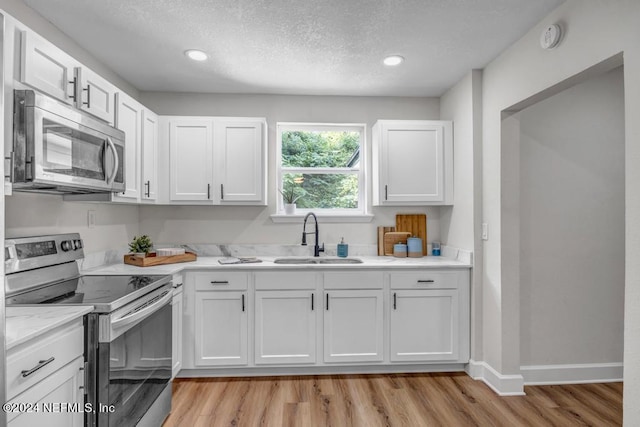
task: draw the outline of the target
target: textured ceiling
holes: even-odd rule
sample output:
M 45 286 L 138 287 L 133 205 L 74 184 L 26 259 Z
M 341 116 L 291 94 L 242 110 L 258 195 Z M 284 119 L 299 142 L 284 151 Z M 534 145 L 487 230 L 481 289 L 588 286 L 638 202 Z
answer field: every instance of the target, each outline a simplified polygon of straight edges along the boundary
M 188 1 L 170 0 L 23 0 L 30 6 L 141 91 L 158 91 L 388 96 L 439 96 L 473 68 L 482 68 L 564 0 L 192 0 Z M 206 63 L 188 61 L 182 52 L 192 48 L 202 49 L 211 56 Z M 406 58 L 404 64 L 396 68 L 385 67 L 381 61 L 387 54 L 399 54 Z

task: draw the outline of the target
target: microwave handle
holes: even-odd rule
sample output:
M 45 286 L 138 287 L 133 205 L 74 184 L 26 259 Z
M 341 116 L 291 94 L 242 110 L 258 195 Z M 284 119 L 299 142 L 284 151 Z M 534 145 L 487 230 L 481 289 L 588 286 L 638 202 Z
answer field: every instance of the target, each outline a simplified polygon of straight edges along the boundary
M 107 144 L 110 146 L 113 151 L 114 157 L 114 166 L 112 172 L 107 178 L 107 185 L 111 185 L 115 179 L 119 166 L 119 159 L 115 144 L 113 142 L 110 137 L 106 137 Z M 105 166 L 106 164 L 106 149 L 105 151 Z

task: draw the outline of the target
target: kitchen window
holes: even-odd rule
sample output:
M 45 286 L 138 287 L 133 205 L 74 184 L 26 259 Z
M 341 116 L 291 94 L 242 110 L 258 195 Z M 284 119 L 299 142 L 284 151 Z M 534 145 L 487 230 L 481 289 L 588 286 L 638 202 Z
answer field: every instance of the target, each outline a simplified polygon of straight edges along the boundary
M 276 218 L 284 214 L 285 197 L 293 198 L 297 206 L 294 218 L 312 211 L 319 216 L 347 221 L 360 216 L 369 222 L 371 216 L 366 214 L 365 187 L 365 164 L 364 147 L 366 124 L 288 123 L 277 123 L 277 188 L 287 195 L 278 194 L 278 208 Z

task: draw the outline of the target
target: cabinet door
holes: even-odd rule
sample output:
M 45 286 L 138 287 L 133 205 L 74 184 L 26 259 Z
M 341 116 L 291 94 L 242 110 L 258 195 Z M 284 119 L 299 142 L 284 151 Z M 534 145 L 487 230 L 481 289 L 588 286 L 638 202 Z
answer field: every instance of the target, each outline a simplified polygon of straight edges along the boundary
M 169 121 L 170 171 L 170 191 L 169 196 L 171 201 L 212 201 L 212 187 L 213 137 L 212 133 L 213 123 L 211 119 L 193 118 L 176 118 Z
M 182 341 L 183 309 L 183 292 L 173 296 L 172 307 L 172 361 L 173 359 L 172 377 L 175 377 L 180 370 L 182 365 Z
M 157 161 L 158 137 L 158 119 L 157 115 L 147 109 L 143 109 L 143 115 L 142 138 L 142 190 L 141 201 L 146 202 L 154 202 L 157 198 L 158 186 L 157 171 L 158 159 Z
M 459 356 L 458 291 L 454 289 L 444 289 L 440 290 L 398 290 L 391 293 L 390 339 L 391 361 L 446 361 L 457 360 Z
M 324 362 L 366 362 L 383 360 L 383 290 L 337 290 L 325 292 L 324 305 Z
M 114 124 L 115 114 L 114 108 L 115 100 L 115 96 L 117 91 L 116 87 L 100 76 L 91 70 L 85 67 L 76 67 L 76 73 L 77 81 L 79 86 L 77 90 L 78 97 L 77 106 L 81 109 L 111 124 Z
M 40 412 L 12 412 L 7 414 L 8 427 L 27 427 L 40 426 L 63 427 L 82 427 L 84 422 L 84 395 L 83 391 L 84 383 L 84 362 L 81 356 L 49 376 L 8 402 L 10 405 L 22 403 L 32 405 L 37 404 Z
M 315 363 L 316 357 L 316 294 L 312 291 L 256 291 L 255 296 L 255 364 L 286 364 Z
M 246 204 L 265 204 L 265 157 L 266 153 L 264 133 L 265 123 L 259 120 L 220 120 L 215 121 L 214 126 L 215 164 L 214 171 L 216 178 L 216 187 L 215 201 L 220 204 L 235 204 L 239 202 Z
M 195 366 L 203 366 L 246 365 L 248 360 L 248 312 L 246 296 L 245 292 L 220 291 L 216 292 L 196 292 L 195 301 Z
M 428 202 L 445 202 L 445 173 L 452 173 L 445 170 L 445 135 L 450 138 L 450 122 L 421 122 L 383 121 L 379 130 L 380 145 L 379 150 L 380 173 L 378 191 L 379 204 L 385 205 L 421 203 Z
M 75 99 L 75 90 L 74 77 L 75 67 L 80 65 L 76 60 L 37 34 L 31 31 L 22 31 L 21 36 L 21 61 L 20 78 L 21 82 L 37 89 L 68 104 L 73 104 Z
M 125 133 L 125 165 L 124 169 L 125 183 L 125 192 L 114 194 L 114 201 L 135 202 L 140 201 L 141 189 L 141 149 L 142 105 L 124 93 L 121 92 L 116 95 L 116 121 L 115 126 Z

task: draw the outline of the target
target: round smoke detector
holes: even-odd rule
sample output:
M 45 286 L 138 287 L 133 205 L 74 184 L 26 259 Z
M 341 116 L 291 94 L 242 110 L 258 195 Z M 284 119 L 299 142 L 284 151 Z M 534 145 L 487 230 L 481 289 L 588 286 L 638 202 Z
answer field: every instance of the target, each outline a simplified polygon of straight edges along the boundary
M 553 24 L 546 27 L 543 31 L 540 37 L 540 44 L 543 49 L 552 49 L 557 46 L 561 38 L 561 30 L 560 26 L 556 24 Z

